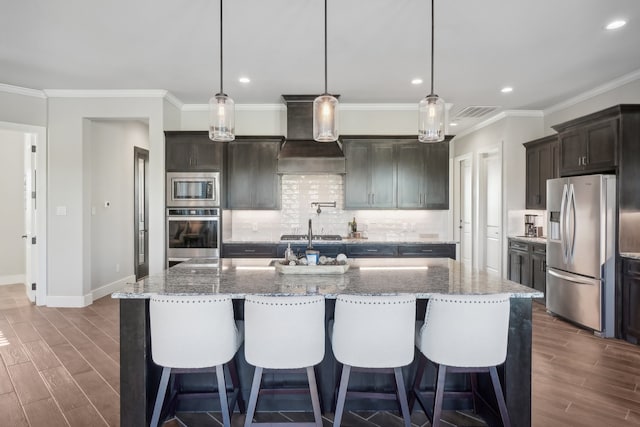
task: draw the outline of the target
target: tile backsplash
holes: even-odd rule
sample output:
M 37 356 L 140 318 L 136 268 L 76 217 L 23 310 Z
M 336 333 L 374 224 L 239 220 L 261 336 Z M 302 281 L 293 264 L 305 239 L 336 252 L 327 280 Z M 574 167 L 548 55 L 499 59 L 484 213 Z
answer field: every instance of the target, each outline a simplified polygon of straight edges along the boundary
M 348 224 L 355 216 L 360 231 L 368 238 L 374 240 L 390 240 L 420 238 L 429 238 L 441 240 L 450 240 L 449 211 L 415 210 L 344 210 L 344 177 L 340 175 L 282 175 L 282 198 L 280 211 L 263 211 L 241 210 L 223 211 L 224 224 L 223 239 L 229 241 L 275 241 L 283 234 L 306 234 L 308 229 L 308 220 L 312 219 L 314 234 L 338 234 L 345 237 L 348 232 Z M 322 207 L 319 215 L 316 206 L 312 206 L 311 202 L 335 202 L 337 207 Z

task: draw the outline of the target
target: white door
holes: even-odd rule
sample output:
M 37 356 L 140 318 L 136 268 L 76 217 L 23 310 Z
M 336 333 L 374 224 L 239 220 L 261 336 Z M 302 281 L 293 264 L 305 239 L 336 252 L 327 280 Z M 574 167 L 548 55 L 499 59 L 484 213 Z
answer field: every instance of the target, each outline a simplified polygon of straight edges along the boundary
M 460 209 L 460 217 L 459 221 L 460 235 L 460 261 L 470 266 L 472 265 L 473 241 L 472 236 L 473 228 L 472 220 L 473 216 L 472 193 L 472 169 L 471 160 L 465 159 L 460 162 L 460 199 L 459 203 Z
M 37 285 L 38 269 L 38 262 L 37 239 L 36 233 L 37 229 L 37 219 L 36 212 L 37 204 L 36 181 L 37 177 L 36 168 L 35 137 L 31 134 L 25 134 L 24 139 L 24 196 L 25 218 L 25 229 L 23 234 L 23 238 L 25 243 L 25 259 L 26 263 L 25 276 L 25 285 L 27 295 L 32 302 L 36 302 L 36 290 L 33 288 Z
M 502 199 L 501 182 L 501 161 L 498 152 L 488 153 L 483 155 L 481 168 L 484 187 L 482 192 L 483 196 L 484 213 L 483 217 L 483 252 L 481 269 L 501 275 L 501 234 L 502 212 L 501 203 Z

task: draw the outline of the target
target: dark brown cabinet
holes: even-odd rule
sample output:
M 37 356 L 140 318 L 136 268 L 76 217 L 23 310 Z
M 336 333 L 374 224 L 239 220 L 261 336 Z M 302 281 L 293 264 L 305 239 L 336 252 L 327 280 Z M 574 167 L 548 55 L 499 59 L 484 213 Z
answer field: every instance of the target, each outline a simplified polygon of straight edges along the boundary
M 449 138 L 445 142 L 434 144 L 420 144 L 415 137 L 343 137 L 346 162 L 345 189 L 345 209 L 388 209 L 392 208 L 409 209 L 449 209 Z
M 280 208 L 280 178 L 277 174 L 277 158 L 282 138 L 250 137 L 239 137 L 227 145 L 227 156 L 226 205 L 228 209 L 270 209 L 274 210 Z
M 368 209 L 379 208 L 386 209 L 395 207 L 395 195 L 396 179 L 393 142 L 386 141 L 359 140 L 355 141 L 344 139 L 344 149 L 346 161 L 345 192 L 345 209 Z
M 418 209 L 448 209 L 449 205 L 449 141 L 435 144 L 424 144 L 412 142 L 396 145 L 397 170 L 397 208 Z
M 614 171 L 617 165 L 618 133 L 619 121 L 617 117 L 602 117 L 595 114 L 577 120 L 553 126 L 559 133 L 560 176 L 582 175 L 588 173 L 593 173 Z
M 224 156 L 224 143 L 210 141 L 207 131 L 165 131 L 165 168 L 167 172 L 184 171 L 217 171 L 221 170 Z
M 540 243 L 528 242 L 510 238 L 508 241 L 508 279 L 533 288 L 544 293 L 546 292 L 546 244 Z M 540 301 L 544 302 L 543 297 Z
M 640 260 L 624 258 L 622 263 L 623 267 L 622 294 L 623 292 L 622 301 L 622 330 L 623 336 L 626 340 L 636 344 L 640 343 Z
M 546 180 L 560 177 L 559 166 L 559 144 L 557 135 L 553 135 L 525 143 L 526 153 L 526 209 L 546 209 Z
M 529 247 L 528 243 L 518 241 L 509 239 L 508 258 L 508 279 L 527 286 L 531 286 L 530 271 L 530 266 L 531 258 L 529 252 Z

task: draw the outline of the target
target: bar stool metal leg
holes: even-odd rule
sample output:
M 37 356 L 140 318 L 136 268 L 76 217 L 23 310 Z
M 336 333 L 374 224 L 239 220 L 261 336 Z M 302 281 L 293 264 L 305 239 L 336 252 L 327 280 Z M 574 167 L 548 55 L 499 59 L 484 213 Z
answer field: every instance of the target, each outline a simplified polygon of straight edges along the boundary
M 438 367 L 436 391 L 435 397 L 433 417 L 432 423 L 432 427 L 440 427 L 440 419 L 442 414 L 442 410 L 444 397 L 444 393 L 446 372 L 446 366 L 441 364 Z
M 351 368 L 351 366 L 347 365 L 343 365 L 337 401 L 336 408 L 334 416 L 334 427 L 340 427 L 340 423 L 342 418 L 345 402 Z
M 401 368 L 397 367 L 393 369 L 396 381 L 396 388 L 399 402 L 400 402 L 402 416 L 404 421 L 405 427 L 411 427 L 410 415 L 404 382 Z
M 158 389 L 152 417 L 150 425 L 152 427 L 158 427 L 159 419 L 161 412 L 168 384 L 171 373 L 171 367 L 163 367 L 160 383 Z
M 502 420 L 503 426 L 506 427 L 510 427 L 511 425 L 507 409 L 506 404 L 497 372 L 497 368 L 494 366 L 489 368 L 489 370 L 494 390 L 498 404 Z
M 312 367 L 306 367 L 307 373 L 314 415 L 315 422 L 317 427 L 322 427 L 322 417 L 321 413 L 319 396 L 318 391 L 314 368 Z
M 252 387 L 245 420 L 244 427 L 250 427 L 252 423 L 255 412 L 262 376 L 263 368 L 259 367 L 255 367 L 254 376 L 252 384 Z
M 229 408 L 226 390 L 226 384 L 224 374 L 224 370 L 223 365 L 216 365 L 216 374 L 218 387 L 218 391 L 220 403 L 221 410 L 223 419 L 223 425 L 226 427 L 230 427 L 230 419 Z

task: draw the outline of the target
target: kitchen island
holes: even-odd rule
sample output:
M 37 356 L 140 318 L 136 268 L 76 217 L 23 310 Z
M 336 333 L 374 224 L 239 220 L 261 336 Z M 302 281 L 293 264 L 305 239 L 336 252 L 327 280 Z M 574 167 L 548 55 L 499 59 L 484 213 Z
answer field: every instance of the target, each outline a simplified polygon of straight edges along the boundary
M 449 259 L 430 258 L 426 259 L 370 259 L 350 260 L 351 268 L 344 275 L 283 275 L 277 272 L 270 260 L 252 259 L 194 260 L 177 265 L 161 273 L 127 285 L 122 291 L 113 294 L 113 298 L 120 298 L 121 386 L 121 426 L 148 425 L 161 369 L 151 361 L 148 313 L 150 295 L 159 293 L 176 295 L 187 294 L 230 294 L 234 299 L 234 309 L 237 318 L 243 319 L 243 298 L 248 294 L 271 295 L 324 295 L 326 299 L 326 322 L 332 319 L 336 296 L 342 293 L 368 295 L 414 294 L 418 299 L 417 319 L 423 319 L 427 300 L 434 293 L 457 294 L 478 294 L 507 293 L 512 294 L 507 361 L 499 370 L 508 408 L 513 425 L 528 427 L 531 421 L 531 299 L 543 296 L 540 292 L 493 275 L 471 269 L 456 261 Z M 317 368 L 321 397 L 325 411 L 330 411 L 333 398 L 333 388 L 340 369 L 335 360 L 327 337 L 325 358 Z M 257 410 L 306 409 L 308 397 L 297 399 L 279 396 L 270 400 L 265 396 Z M 243 395 L 248 398 L 253 368 L 246 363 L 241 346 L 237 359 Z M 361 377 L 350 383 L 356 387 L 365 386 L 378 390 L 393 384 L 380 376 Z M 392 402 L 363 400 L 348 403 L 348 408 L 365 409 L 396 409 Z M 413 380 L 418 358 L 404 371 L 408 387 Z M 466 380 L 461 377 L 452 376 L 446 380 L 454 388 L 464 388 Z M 201 389 L 214 380 L 202 376 L 191 384 L 194 389 Z M 450 402 L 450 407 L 470 408 L 471 402 L 461 399 Z M 422 384 L 433 384 L 433 374 L 430 369 Z M 492 411 L 483 410 L 491 425 Z M 490 391 L 487 395 L 489 403 L 493 401 Z M 272 382 L 281 381 L 274 375 Z M 481 389 L 485 381 L 481 378 Z

